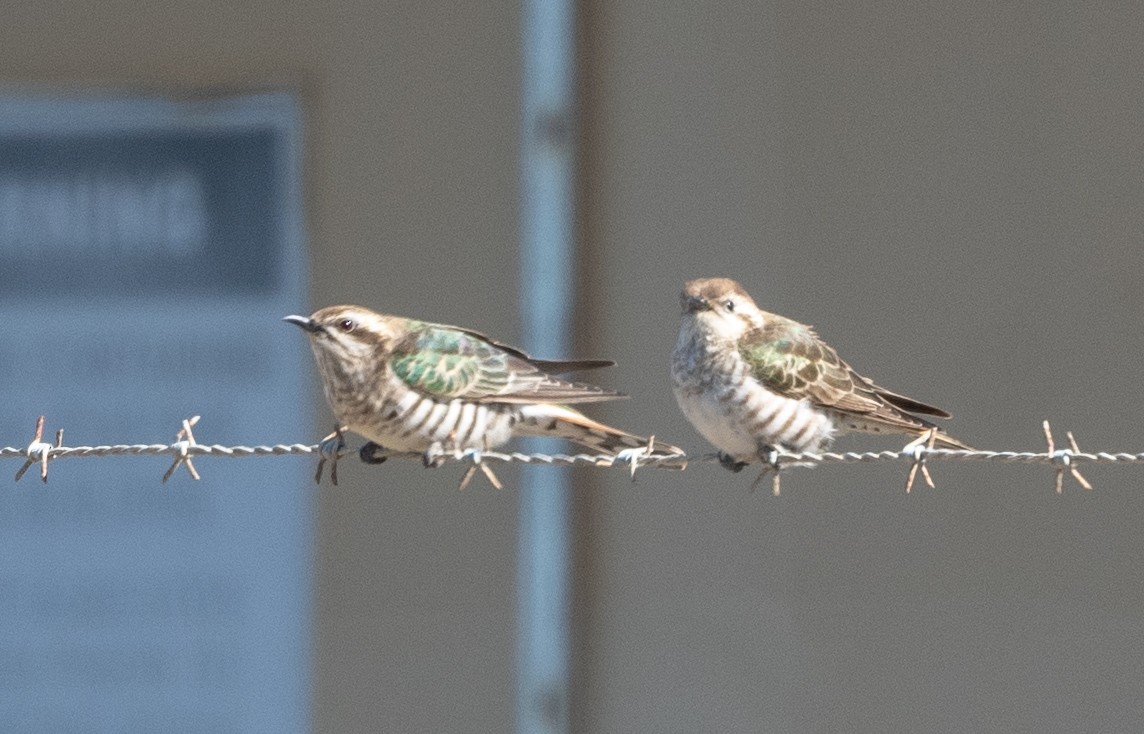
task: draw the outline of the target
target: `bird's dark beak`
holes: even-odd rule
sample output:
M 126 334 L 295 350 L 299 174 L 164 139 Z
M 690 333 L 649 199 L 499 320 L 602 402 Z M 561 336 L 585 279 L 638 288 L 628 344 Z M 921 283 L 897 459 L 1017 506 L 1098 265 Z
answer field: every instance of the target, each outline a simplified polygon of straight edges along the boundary
M 283 321 L 294 324 L 309 333 L 318 333 L 322 331 L 322 326 L 317 322 L 307 317 L 295 315 L 290 315 L 283 318 Z
M 684 313 L 693 313 L 709 309 L 709 304 L 706 298 L 694 295 L 685 295 L 681 298 Z

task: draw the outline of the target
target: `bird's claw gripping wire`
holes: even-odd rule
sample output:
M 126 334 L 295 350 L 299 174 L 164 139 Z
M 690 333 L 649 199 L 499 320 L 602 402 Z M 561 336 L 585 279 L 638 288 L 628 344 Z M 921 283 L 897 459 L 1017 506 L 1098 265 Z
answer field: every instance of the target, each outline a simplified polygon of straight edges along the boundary
M 374 465 L 384 463 L 389 457 L 385 448 L 381 445 L 372 441 L 367 441 L 359 450 L 359 459 L 364 463 Z
M 719 464 L 724 468 L 734 473 L 738 473 L 748 466 L 748 463 L 735 460 L 732 456 L 721 451 L 717 455 Z

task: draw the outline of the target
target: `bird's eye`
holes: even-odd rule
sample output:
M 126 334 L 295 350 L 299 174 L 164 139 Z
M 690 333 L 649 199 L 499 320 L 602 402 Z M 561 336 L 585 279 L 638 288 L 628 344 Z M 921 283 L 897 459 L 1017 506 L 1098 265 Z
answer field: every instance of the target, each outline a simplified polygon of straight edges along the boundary
M 722 304 L 727 312 L 734 312 L 735 308 L 735 301 L 728 299 Z
M 355 329 L 357 324 L 354 320 L 346 318 L 339 321 L 337 325 L 340 330 L 345 333 L 350 333 Z

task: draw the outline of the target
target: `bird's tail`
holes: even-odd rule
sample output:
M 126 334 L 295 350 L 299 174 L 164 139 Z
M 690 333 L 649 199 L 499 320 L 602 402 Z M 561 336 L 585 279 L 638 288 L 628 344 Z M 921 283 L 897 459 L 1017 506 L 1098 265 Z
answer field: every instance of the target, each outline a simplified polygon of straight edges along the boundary
M 935 430 L 934 439 L 934 445 L 938 448 L 943 448 L 969 450 L 976 450 L 969 445 L 951 436 L 943 431 L 942 428 L 934 424 L 927 420 L 921 419 L 915 416 L 909 415 L 908 417 L 918 422 L 921 425 L 915 427 L 910 431 L 919 438 L 927 435 L 930 430 Z
M 838 421 L 838 426 L 843 432 L 852 431 L 871 433 L 897 433 L 910 435 L 917 439 L 924 437 L 928 440 L 930 430 L 934 431 L 933 439 L 935 447 L 953 449 L 974 450 L 971 446 L 945 433 L 941 427 L 930 421 L 915 415 L 897 409 L 892 406 L 884 406 L 883 410 L 873 415 L 843 414 Z
M 960 449 L 972 451 L 973 447 L 943 432 L 940 431 L 935 434 L 934 442 L 936 447 L 943 448 Z
M 647 448 L 650 444 L 654 455 L 666 455 L 683 454 L 683 450 L 667 443 L 631 434 L 593 420 L 579 412 L 565 406 L 550 404 L 533 404 L 521 407 L 521 419 L 514 428 L 517 434 L 562 438 L 609 455 L 614 455 L 626 449 Z

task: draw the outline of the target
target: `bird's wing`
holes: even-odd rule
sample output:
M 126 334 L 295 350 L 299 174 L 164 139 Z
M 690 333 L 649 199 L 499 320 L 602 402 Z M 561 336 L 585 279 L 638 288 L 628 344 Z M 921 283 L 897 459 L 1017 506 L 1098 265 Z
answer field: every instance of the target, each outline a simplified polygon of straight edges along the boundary
M 542 402 L 559 403 L 591 402 L 619 398 L 619 394 L 589 385 L 562 380 L 552 376 L 550 372 L 604 365 L 600 362 L 565 362 L 553 363 L 533 360 L 520 350 L 497 343 L 477 332 L 436 324 L 425 324 L 416 328 L 392 350 L 389 360 L 393 373 L 415 390 L 439 399 L 463 398 L 479 402 L 530 403 Z
M 520 349 L 498 341 L 479 331 L 459 327 L 434 324 L 435 327 L 462 333 L 479 341 L 484 342 L 513 356 L 523 359 L 543 371 L 552 374 L 561 374 L 576 371 L 596 369 L 615 365 L 615 361 L 607 360 L 543 360 L 532 357 Z
M 740 352 L 751 368 L 752 376 L 773 392 L 796 399 L 806 399 L 815 404 L 844 412 L 856 413 L 898 424 L 904 419 L 912 426 L 920 420 L 904 413 L 911 412 L 945 418 L 950 416 L 945 411 L 884 389 L 857 373 L 807 326 L 781 317 L 769 316 L 764 327 L 747 334 L 741 342 Z

